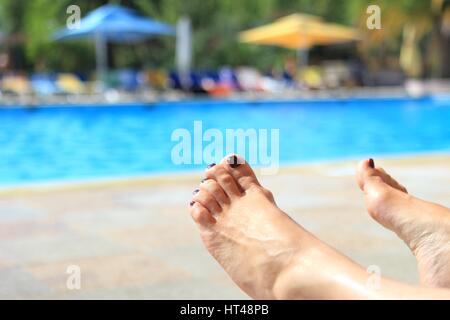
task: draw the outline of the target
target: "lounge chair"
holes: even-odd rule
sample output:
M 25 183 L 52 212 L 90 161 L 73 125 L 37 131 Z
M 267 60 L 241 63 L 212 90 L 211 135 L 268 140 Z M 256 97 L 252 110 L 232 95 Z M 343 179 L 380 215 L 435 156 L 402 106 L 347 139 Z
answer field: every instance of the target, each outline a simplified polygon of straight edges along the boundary
M 36 94 L 45 96 L 50 95 L 60 94 L 64 92 L 57 86 L 55 77 L 51 75 L 43 74 L 35 74 L 30 77 L 31 85 L 33 90 Z
M 128 69 L 122 69 L 124 70 L 120 70 L 117 72 L 117 76 L 119 83 L 119 88 L 124 90 L 127 91 L 134 91 L 138 90 L 141 86 L 141 82 L 139 78 L 139 74 L 137 71 Z
M 169 83 L 169 79 L 167 74 L 160 70 L 151 70 L 146 72 L 146 79 L 149 86 L 156 89 L 165 89 L 167 88 Z
M 2 80 L 1 83 L 1 87 L 3 92 L 6 93 L 10 93 L 20 95 L 30 94 L 32 91 L 30 83 L 27 77 L 23 75 L 17 75 L 13 74 L 11 75 L 5 75 Z
M 81 81 L 79 77 L 74 74 L 68 73 L 62 73 L 57 76 L 57 80 L 56 83 L 59 89 L 64 92 L 71 94 L 82 94 L 86 92 L 86 85 Z

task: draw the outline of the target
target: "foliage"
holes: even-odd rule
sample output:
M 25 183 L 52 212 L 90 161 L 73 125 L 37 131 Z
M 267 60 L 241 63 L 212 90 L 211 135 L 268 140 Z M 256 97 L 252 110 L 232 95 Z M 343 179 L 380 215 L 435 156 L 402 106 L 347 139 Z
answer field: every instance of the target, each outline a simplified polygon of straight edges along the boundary
M 64 26 L 67 18 L 66 8 L 73 3 L 79 5 L 83 15 L 102 4 L 113 3 L 131 7 L 143 14 L 174 25 L 181 15 L 190 16 L 194 30 L 194 66 L 199 69 L 213 68 L 224 65 L 252 65 L 266 71 L 275 66 L 280 67 L 287 56 L 295 55 L 295 52 L 280 48 L 255 46 L 240 44 L 237 40 L 237 32 L 256 26 L 270 22 L 279 17 L 296 12 L 303 12 L 322 16 L 326 20 L 347 25 L 359 26 L 365 31 L 366 11 L 368 4 L 378 4 L 382 8 L 383 28 L 379 30 L 366 32 L 366 40 L 359 45 L 360 54 L 367 60 L 381 60 L 386 54 L 398 57 L 401 46 L 403 26 L 409 23 L 415 23 L 422 38 L 433 31 L 433 20 L 437 17 L 432 11 L 432 3 L 444 0 L 266 0 L 76 0 L 0 0 L 0 30 L 7 36 L 0 50 L 9 52 L 13 55 L 15 68 L 42 70 L 63 70 L 90 72 L 94 67 L 94 49 L 92 44 L 86 41 L 54 42 L 51 37 L 54 31 Z M 129 46 L 112 45 L 114 54 L 111 60 L 116 67 L 126 67 L 131 66 L 173 68 L 174 60 L 175 40 L 169 37 L 159 37 L 141 44 Z

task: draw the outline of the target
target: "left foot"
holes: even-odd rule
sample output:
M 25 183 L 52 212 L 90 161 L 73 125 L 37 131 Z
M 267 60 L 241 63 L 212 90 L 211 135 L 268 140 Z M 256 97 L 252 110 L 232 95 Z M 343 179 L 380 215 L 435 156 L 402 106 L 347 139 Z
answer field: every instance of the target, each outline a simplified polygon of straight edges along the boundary
M 353 263 L 320 241 L 297 224 L 286 214 L 277 207 L 271 193 L 260 185 L 249 165 L 239 157 L 231 156 L 217 165 L 210 166 L 206 171 L 206 179 L 194 193 L 190 208 L 190 213 L 197 224 L 203 241 L 207 249 L 222 266 L 236 284 L 250 296 L 257 299 L 292 298 L 308 299 L 321 298 L 355 298 L 368 297 L 372 294 L 365 287 L 365 274 Z M 346 280 L 350 275 L 349 269 L 360 275 L 362 285 L 353 284 L 351 290 L 342 289 L 352 282 Z

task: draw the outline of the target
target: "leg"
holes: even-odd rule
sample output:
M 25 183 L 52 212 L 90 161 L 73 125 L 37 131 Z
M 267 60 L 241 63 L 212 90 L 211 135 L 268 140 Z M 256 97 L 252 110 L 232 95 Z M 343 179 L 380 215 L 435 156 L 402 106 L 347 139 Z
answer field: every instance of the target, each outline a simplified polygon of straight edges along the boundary
M 363 268 L 316 238 L 296 223 L 286 214 L 277 207 L 270 192 L 262 187 L 247 163 L 230 166 L 233 161 L 225 160 L 206 171 L 207 180 L 200 184 L 199 191 L 195 193 L 190 208 L 190 212 L 199 229 L 203 241 L 207 249 L 221 265 L 237 285 L 250 296 L 256 299 L 337 299 L 404 298 L 450 298 L 450 292 L 437 289 L 426 289 L 407 286 L 387 279 L 381 279 L 381 290 L 372 289 L 365 284 L 369 276 Z

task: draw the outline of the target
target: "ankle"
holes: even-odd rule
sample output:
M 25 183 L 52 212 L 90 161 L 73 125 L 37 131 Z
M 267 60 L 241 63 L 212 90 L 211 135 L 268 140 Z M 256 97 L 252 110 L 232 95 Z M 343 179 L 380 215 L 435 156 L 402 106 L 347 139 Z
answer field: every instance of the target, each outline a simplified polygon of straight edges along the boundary
M 274 282 L 272 290 L 272 295 L 273 299 L 282 300 L 296 300 L 303 299 L 301 282 L 305 277 L 304 270 L 298 265 L 290 264 L 281 270 L 277 276 Z
M 302 248 L 291 254 L 290 258 L 280 270 L 274 282 L 272 291 L 274 299 L 291 300 L 300 300 L 307 299 L 309 295 L 308 293 L 313 285 L 315 285 L 320 278 L 321 269 L 316 267 L 323 265 L 323 255 L 319 248 L 306 244 Z

